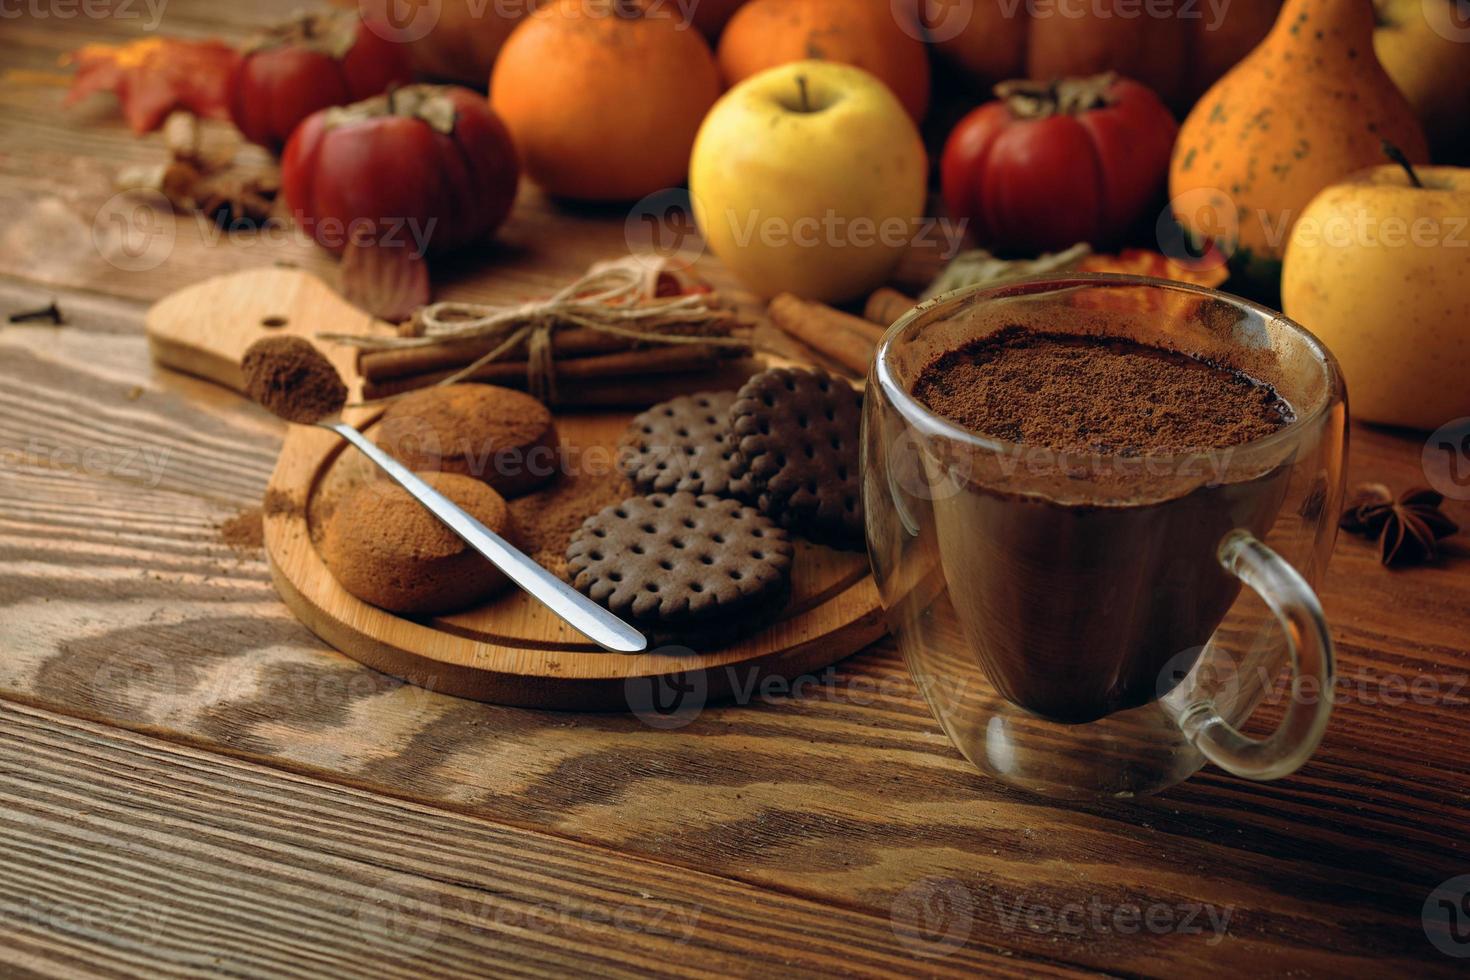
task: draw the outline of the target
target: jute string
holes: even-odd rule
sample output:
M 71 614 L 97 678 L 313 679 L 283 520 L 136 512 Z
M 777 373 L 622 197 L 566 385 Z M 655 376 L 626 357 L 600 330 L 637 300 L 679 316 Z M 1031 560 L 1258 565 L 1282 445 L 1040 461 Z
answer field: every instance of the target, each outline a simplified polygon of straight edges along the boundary
M 523 345 L 526 349 L 528 390 L 534 397 L 553 404 L 557 397 L 552 335 L 556 329 L 579 327 L 645 344 L 718 346 L 753 352 L 752 342 L 709 329 L 736 320 L 734 313 L 717 305 L 711 292 L 697 292 L 668 296 L 656 295 L 660 275 L 669 271 L 663 261 L 641 256 L 631 256 L 593 266 L 586 274 L 546 299 L 505 306 L 443 301 L 420 308 L 408 325 L 406 335 L 391 336 L 321 333 L 323 339 L 371 350 L 407 349 L 480 339 L 497 342 L 486 354 L 437 383 L 443 385 L 458 382 Z

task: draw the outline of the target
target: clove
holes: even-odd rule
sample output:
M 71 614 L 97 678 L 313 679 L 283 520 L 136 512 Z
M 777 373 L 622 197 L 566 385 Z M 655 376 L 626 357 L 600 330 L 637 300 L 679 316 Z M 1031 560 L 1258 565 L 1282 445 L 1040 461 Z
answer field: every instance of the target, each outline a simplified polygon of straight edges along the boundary
M 52 300 L 47 307 L 10 314 L 7 321 L 13 323 L 36 322 L 47 322 L 53 325 L 64 325 L 66 321 L 55 300 Z

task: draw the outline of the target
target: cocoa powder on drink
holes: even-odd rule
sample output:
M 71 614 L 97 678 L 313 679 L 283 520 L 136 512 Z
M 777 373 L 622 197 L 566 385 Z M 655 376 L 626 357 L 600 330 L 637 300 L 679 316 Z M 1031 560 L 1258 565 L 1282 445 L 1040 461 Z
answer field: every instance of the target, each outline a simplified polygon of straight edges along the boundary
M 972 431 L 1007 441 L 1061 452 L 1121 456 L 1175 455 L 1235 446 L 1271 434 L 1294 419 L 1291 407 L 1270 387 L 1240 373 L 1190 355 L 1121 338 L 1063 335 L 1009 327 L 939 355 L 924 368 L 912 389 L 913 396 L 932 411 Z

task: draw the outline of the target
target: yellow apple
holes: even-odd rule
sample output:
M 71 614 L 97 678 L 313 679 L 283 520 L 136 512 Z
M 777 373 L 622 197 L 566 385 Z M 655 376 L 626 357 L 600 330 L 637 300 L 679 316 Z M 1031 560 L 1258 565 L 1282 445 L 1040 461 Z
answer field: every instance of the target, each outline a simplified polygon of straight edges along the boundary
M 1455 0 L 1375 0 L 1380 24 L 1374 33 L 1374 50 L 1386 71 L 1415 108 L 1437 152 L 1461 153 L 1470 147 L 1470 119 L 1467 115 L 1467 96 L 1470 92 L 1470 25 L 1456 19 Z
M 1414 186 L 1404 168 L 1384 166 L 1363 171 L 1320 192 L 1305 208 L 1293 228 L 1283 265 L 1282 298 L 1284 313 L 1320 337 L 1341 363 L 1354 416 L 1362 420 L 1431 430 L 1455 418 L 1470 416 L 1470 169 L 1420 166 L 1413 169 L 1423 186 Z
M 882 284 L 921 226 L 927 175 L 925 151 L 911 118 L 885 84 L 860 68 L 830 62 L 800 61 L 768 69 L 737 84 L 710 109 L 696 138 L 690 162 L 689 188 L 696 221 L 710 250 L 756 292 L 769 296 L 785 291 L 826 302 L 855 298 Z

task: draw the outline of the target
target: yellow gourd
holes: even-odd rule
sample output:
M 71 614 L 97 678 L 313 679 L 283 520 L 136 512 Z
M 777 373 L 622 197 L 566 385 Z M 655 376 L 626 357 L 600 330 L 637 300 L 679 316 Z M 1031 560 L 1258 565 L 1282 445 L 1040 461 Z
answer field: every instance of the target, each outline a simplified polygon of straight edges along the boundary
M 1193 238 L 1215 240 L 1237 271 L 1263 287 L 1279 280 L 1280 263 L 1293 223 L 1317 192 L 1356 170 L 1381 162 L 1384 138 L 1400 147 L 1413 163 L 1428 161 L 1426 138 L 1413 109 L 1375 58 L 1373 40 L 1375 18 L 1372 0 L 1288 0 L 1266 39 L 1204 95 L 1182 126 L 1171 163 L 1170 196 L 1175 218 Z

